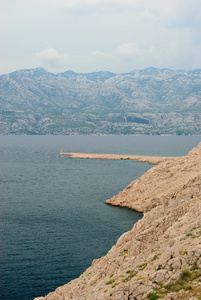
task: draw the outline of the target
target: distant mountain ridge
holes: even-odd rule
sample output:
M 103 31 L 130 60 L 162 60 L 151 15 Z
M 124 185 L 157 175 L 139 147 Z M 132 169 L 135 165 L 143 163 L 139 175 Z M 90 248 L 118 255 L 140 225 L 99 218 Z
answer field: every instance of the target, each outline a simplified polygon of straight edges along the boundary
M 0 99 L 1 105 L 0 116 L 1 134 L 201 134 L 201 122 L 200 118 L 201 106 L 201 69 L 190 71 L 181 70 L 159 69 L 151 67 L 143 70 L 133 70 L 129 73 L 117 74 L 107 71 L 103 71 L 88 73 L 77 73 L 69 70 L 65 72 L 56 74 L 47 71 L 43 68 L 24 69 L 7 74 L 0 75 Z
M 168 68 L 160 69 L 154 67 L 150 67 L 145 69 L 134 69 L 131 71 L 127 73 L 121 73 L 119 74 L 104 70 L 102 71 L 93 72 L 87 73 L 78 73 L 71 70 L 68 70 L 64 72 L 57 73 L 53 73 L 48 71 L 44 68 L 42 67 L 37 67 L 39 68 L 27 69 L 23 69 L 17 70 L 8 74 L 9 75 L 13 75 L 18 73 L 22 73 L 31 76 L 35 77 L 46 76 L 50 74 L 53 76 L 62 76 L 66 77 L 71 76 L 85 76 L 89 79 L 93 77 L 94 75 L 94 78 L 98 78 L 100 76 L 104 78 L 105 80 L 112 77 L 119 75 L 137 74 L 137 73 L 141 75 L 158 75 L 161 73 L 177 73 L 195 74 L 200 73 L 201 75 L 201 69 L 187 70 L 180 69 L 178 70 L 173 70 Z M 6 74 L 1 74 L 0 76 L 4 75 L 8 75 Z

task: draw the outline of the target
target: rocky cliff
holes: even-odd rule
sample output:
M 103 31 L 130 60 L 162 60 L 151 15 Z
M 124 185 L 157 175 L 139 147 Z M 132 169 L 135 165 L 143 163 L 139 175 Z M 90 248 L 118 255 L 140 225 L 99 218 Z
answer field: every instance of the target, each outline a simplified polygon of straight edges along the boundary
M 119 300 L 136 299 L 157 299 L 161 297 L 165 299 L 201 299 L 201 142 L 196 149 L 191 150 L 187 156 L 179 158 L 168 158 L 152 168 L 140 178 L 131 183 L 127 188 L 118 195 L 107 201 L 107 203 L 131 208 L 143 212 L 143 218 L 135 224 L 132 230 L 122 235 L 106 256 L 94 260 L 91 266 L 78 278 L 65 285 L 58 288 L 46 296 L 37 298 L 37 300 L 91 299 L 95 300 L 110 299 Z

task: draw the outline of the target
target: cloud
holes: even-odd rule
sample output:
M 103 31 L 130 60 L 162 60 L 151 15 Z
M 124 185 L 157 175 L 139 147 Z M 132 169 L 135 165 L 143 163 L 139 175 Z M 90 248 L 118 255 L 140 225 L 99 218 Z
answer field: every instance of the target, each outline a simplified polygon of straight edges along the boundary
M 167 38 L 166 42 L 163 43 L 158 41 L 155 41 L 143 44 L 130 42 L 126 43 L 123 43 L 119 45 L 111 51 L 107 52 L 99 51 L 94 51 L 92 53 L 105 69 L 109 66 L 115 72 L 123 72 L 120 70 L 125 70 L 129 71 L 135 68 L 140 69 L 146 68 L 152 66 L 160 68 L 185 69 L 194 69 L 199 67 L 200 47 L 198 46 L 192 48 L 190 37 L 189 39 L 184 35 L 186 34 L 181 35 L 179 40 L 177 34 L 172 38 L 170 33 L 169 36 L 164 36 L 164 40 Z
M 122 55 L 130 56 L 134 55 L 139 54 L 139 49 L 137 47 L 136 43 L 124 43 L 120 45 L 114 50 L 114 54 L 115 53 Z
M 92 51 L 92 55 L 99 57 L 106 58 L 111 58 L 112 57 L 112 53 L 108 53 L 100 51 Z
M 118 46 L 115 48 L 110 52 L 97 51 L 93 51 L 92 54 L 97 56 L 98 57 L 113 58 L 126 57 L 133 57 L 139 55 L 142 51 L 143 50 L 138 48 L 136 43 L 128 42 L 130 43 L 123 43 Z
M 115 6 L 118 5 L 133 5 L 133 4 L 135 5 L 141 2 L 145 2 L 142 0 L 123 0 L 125 1 L 119 0 L 58 0 L 54 3 L 68 7 L 88 6 L 94 6 L 107 5 L 114 4 Z
M 50 5 L 50 3 L 56 6 L 62 6 L 68 8 L 91 7 L 98 7 L 102 6 L 113 7 L 127 7 L 128 9 L 132 8 L 135 9 L 139 9 L 143 11 L 147 9 L 153 12 L 159 12 L 165 15 L 169 15 L 177 11 L 181 13 L 186 10 L 189 11 L 189 9 L 192 11 L 197 10 L 201 5 L 200 0 L 171 0 L 167 1 L 155 0 L 103 0 L 48 0 Z M 43 2 L 47 0 L 40 0 Z
M 148 65 L 149 66 L 156 65 L 150 61 L 155 61 L 155 58 L 156 52 L 153 46 L 151 46 L 147 48 L 138 46 L 136 43 L 129 42 L 127 43 L 123 43 L 119 45 L 111 51 L 109 52 L 97 51 L 93 51 L 92 54 L 96 59 L 99 64 L 101 64 L 104 69 L 110 68 L 115 72 L 120 73 L 124 70 L 125 71 L 129 71 L 133 69 L 134 68 L 144 68 Z M 94 63 L 96 64 L 95 60 Z
M 102 12 L 111 14 L 122 13 L 122 12 L 131 10 L 131 9 L 136 13 L 144 10 L 146 6 L 150 6 L 150 3 L 157 2 L 156 6 L 160 4 L 161 0 L 106 0 L 51 0 L 51 1 L 54 6 L 61 7 L 76 14 L 90 14 L 97 13 L 95 14 Z M 168 1 L 172 1 L 174 0 L 170 0 Z
M 63 71 L 70 69 L 80 72 L 107 69 L 117 72 L 129 71 L 135 68 L 142 68 L 150 66 L 176 68 L 201 68 L 201 37 L 200 33 L 201 23 L 201 0 L 170 0 L 166 1 L 158 0 L 8 0 L 0 0 L 1 28 L 0 32 L 2 44 L 0 52 L 4 66 L 3 72 L 13 70 L 15 66 L 41 66 L 56 72 Z
M 60 56 L 56 50 L 57 49 L 51 48 L 47 48 L 49 49 L 46 49 L 36 54 L 39 56 L 45 59 L 50 60 L 60 59 Z
M 67 60 L 68 56 L 65 54 L 59 54 L 55 48 L 48 48 L 40 52 L 37 52 L 36 55 L 39 59 L 42 65 L 44 65 L 47 67 L 49 67 L 55 69 L 63 67 L 66 65 L 67 65 Z

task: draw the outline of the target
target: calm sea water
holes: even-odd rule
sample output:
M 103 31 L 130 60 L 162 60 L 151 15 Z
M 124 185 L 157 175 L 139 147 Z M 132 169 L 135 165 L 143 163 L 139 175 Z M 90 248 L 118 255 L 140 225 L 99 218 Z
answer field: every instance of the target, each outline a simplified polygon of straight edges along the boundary
M 149 169 L 152 165 L 130 161 L 119 161 L 80 159 L 65 158 L 58 155 L 61 149 L 65 152 L 80 152 L 147 155 L 176 156 L 186 155 L 190 149 L 196 146 L 201 141 L 201 137 L 180 136 L 176 137 L 143 136 L 23 136 L 0 136 L 0 153 L 1 167 L 0 171 L 1 191 L 0 214 L 0 236 L 1 240 L 0 251 L 0 300 L 26 300 L 44 295 L 81 274 L 91 263 L 93 259 L 105 255 L 122 233 L 131 229 L 133 225 L 142 215 L 126 209 L 105 205 L 105 201 L 123 189 L 133 180 L 139 177 Z

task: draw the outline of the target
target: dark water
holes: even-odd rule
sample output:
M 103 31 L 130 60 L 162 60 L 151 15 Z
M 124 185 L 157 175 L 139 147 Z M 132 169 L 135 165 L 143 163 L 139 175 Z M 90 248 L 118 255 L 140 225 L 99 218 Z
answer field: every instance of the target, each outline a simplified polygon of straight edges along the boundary
M 169 137 L 149 136 L 145 137 L 121 136 L 0 136 L 0 153 L 1 167 L 0 171 L 1 191 L 0 214 L 0 236 L 1 240 L 0 257 L 0 300 L 8 299 L 23 300 L 44 295 L 81 274 L 91 263 L 93 259 L 104 256 L 123 232 L 128 231 L 142 215 L 126 209 L 109 206 L 103 203 L 108 199 L 123 189 L 133 180 L 147 171 L 152 165 L 130 161 L 117 161 L 81 159 L 73 159 L 57 156 L 61 149 L 65 152 L 80 152 L 147 155 L 176 156 L 184 155 L 201 141 L 201 137 Z

